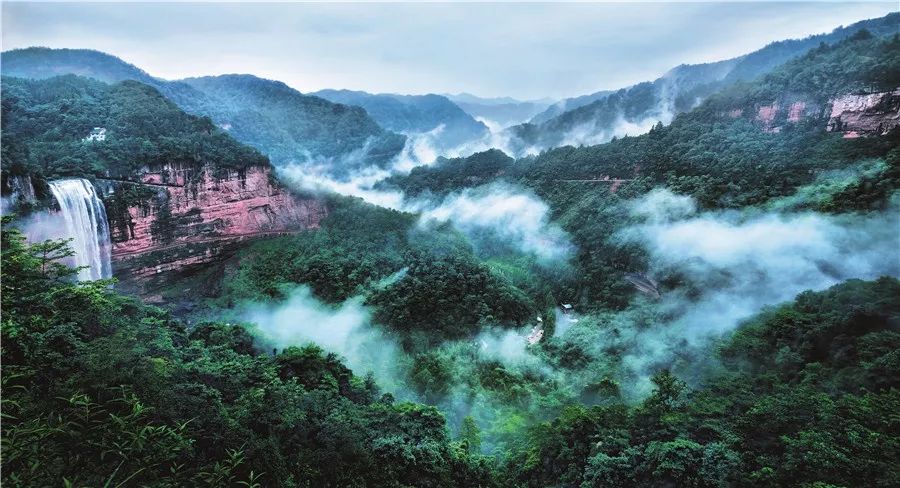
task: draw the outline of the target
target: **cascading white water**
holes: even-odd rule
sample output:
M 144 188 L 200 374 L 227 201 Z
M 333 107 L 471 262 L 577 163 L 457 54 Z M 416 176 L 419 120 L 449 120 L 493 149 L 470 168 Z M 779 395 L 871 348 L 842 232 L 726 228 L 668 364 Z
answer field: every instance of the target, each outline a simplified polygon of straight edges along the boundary
M 66 236 L 74 240 L 70 244 L 74 253 L 74 259 L 76 266 L 86 266 L 77 273 L 80 281 L 108 278 L 112 276 L 110 260 L 110 235 L 105 208 L 91 183 L 84 179 L 68 179 L 49 182 L 50 189 L 59 204 L 66 228 Z

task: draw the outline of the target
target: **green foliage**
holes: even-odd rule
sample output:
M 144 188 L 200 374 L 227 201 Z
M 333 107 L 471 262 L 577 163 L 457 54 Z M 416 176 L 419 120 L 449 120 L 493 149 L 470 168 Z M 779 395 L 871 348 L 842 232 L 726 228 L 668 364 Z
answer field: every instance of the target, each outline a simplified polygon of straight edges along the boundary
M 379 184 L 386 188 L 395 187 L 401 189 L 407 196 L 418 196 L 426 192 L 430 192 L 439 195 L 464 188 L 476 186 L 493 181 L 503 176 L 506 171 L 515 163 L 514 159 L 497 149 L 491 149 L 463 158 L 455 158 L 449 159 L 441 157 L 433 164 L 414 168 L 408 175 L 389 177 Z
M 313 346 L 287 349 L 274 356 L 261 354 L 241 327 L 212 323 L 201 324 L 189 331 L 165 313 L 115 293 L 106 282 L 73 283 L 65 278 L 73 273 L 52 260 L 67 253 L 64 242 L 30 245 L 5 219 L 2 231 L 2 280 L 3 429 L 2 433 L 3 485 L 16 486 L 492 486 L 492 476 L 483 460 L 472 456 L 450 440 L 443 416 L 434 407 L 394 402 L 389 395 L 381 396 L 372 382 L 356 379 L 337 357 Z
M 250 75 L 225 75 L 213 77 L 189 78 L 180 82 L 200 92 L 202 96 L 196 96 L 191 91 L 174 99 L 188 112 L 208 116 L 218 123 L 227 125 L 230 134 L 238 140 L 263 152 L 277 165 L 306 161 L 311 158 L 317 162 L 333 160 L 337 162 L 331 169 L 338 174 L 356 167 L 385 164 L 401 151 L 405 143 L 404 136 L 384 130 L 361 108 L 333 103 L 319 97 L 304 95 L 280 82 L 258 78 Z
M 69 75 L 38 81 L 4 77 L 2 98 L 4 119 L 3 136 L 5 154 L 7 144 L 17 145 L 23 150 L 10 152 L 10 166 L 19 165 L 29 172 L 48 178 L 64 176 L 103 176 L 126 177 L 136 174 L 141 167 L 155 167 L 162 163 L 192 167 L 208 164 L 219 170 L 240 169 L 255 165 L 268 165 L 267 159 L 254 150 L 240 144 L 218 128 L 209 119 L 187 115 L 153 88 L 135 81 L 126 81 L 113 85 Z M 107 129 L 105 141 L 84 141 L 95 126 Z
M 554 220 L 566 228 L 578 247 L 576 276 L 570 280 L 537 268 L 526 258 L 497 253 L 485 258 L 449 228 L 419 228 L 415 216 L 336 197 L 328 202 L 330 213 L 318 230 L 255 243 L 231 260 L 211 305 L 229 309 L 245 300 L 278 300 L 300 283 L 331 304 L 362 295 L 377 321 L 399 338 L 400 394 L 421 398 L 432 405 L 396 401 L 379 390 L 372 376 L 359 378 L 337 356 L 313 345 L 272 350 L 241 327 L 206 320 L 189 329 L 166 313 L 115 293 L 108 282 L 72 283 L 72 270 L 56 262 L 69 254 L 65 241 L 27 244 L 4 217 L 2 239 L 3 483 L 12 486 L 495 486 L 748 486 L 900 486 L 899 457 L 900 282 L 892 278 L 848 282 L 764 311 L 702 352 L 710 356 L 688 372 L 675 361 L 670 372 L 650 364 L 652 392 L 635 400 L 635 378 L 618 375 L 624 352 L 602 341 L 659 326 L 671 311 L 639 298 L 622 275 L 647 269 L 647 257 L 639 246 L 623 243 L 616 233 L 633 222 L 627 203 L 657 186 L 692 196 L 703 209 L 807 209 L 836 212 L 886 209 L 897 191 L 898 133 L 854 140 L 823 132 L 822 117 L 783 125 L 780 133 L 765 132 L 754 116 L 759 106 L 804 101 L 816 106 L 838 93 L 896 87 L 900 39 L 877 39 L 862 31 L 845 42 L 821 47 L 777 69 L 749 56 L 743 72 L 772 71 L 768 77 L 721 92 L 668 126 L 594 147 L 563 147 L 515 161 L 496 150 L 438 163 L 386 182 L 414 194 L 445 193 L 503 178 L 530 188 L 550 204 Z M 3 166 L 11 174 L 84 175 L 133 170 L 134 165 L 161 157 L 192 165 L 209 159 L 239 166 L 245 160 L 205 144 L 222 135 L 208 120 L 191 118 L 160 102 L 158 93 L 136 82 L 107 86 L 70 76 L 37 83 L 4 79 L 4 111 Z M 228 104 L 215 117 L 231 118 L 249 102 L 239 99 L 252 90 L 267 110 L 295 96 L 284 87 L 245 76 L 189 81 Z M 264 147 L 312 133 L 310 148 L 334 134 L 354 148 L 359 111 L 312 100 L 310 110 L 323 120 L 336 114 L 339 127 L 299 118 L 297 132 L 253 142 Z M 636 112 L 653 105 L 655 87 L 646 84 L 602 101 L 618 111 L 625 97 Z M 554 336 L 557 301 L 575 303 L 581 322 L 562 338 Z M 110 133 L 107 146 L 79 141 L 104 116 Z M 536 314 L 544 316 L 544 341 L 528 346 L 520 329 L 533 326 Z M 156 240 L 167 243 L 175 226 L 160 200 L 163 226 L 151 229 Z M 231 130 L 249 140 L 255 115 L 245 115 Z M 268 131 L 283 128 L 295 113 L 288 108 L 278 113 Z M 682 287 L 681 276 L 658 276 L 661 290 Z M 627 179 L 622 185 L 584 181 L 606 176 Z M 116 195 L 108 208 L 125 208 L 129 195 Z M 282 153 L 297 156 L 297 138 Z
M 504 465 L 515 486 L 545 486 L 558 481 L 567 486 L 895 486 L 900 472 L 893 461 L 900 452 L 900 445 L 894 413 L 900 406 L 900 396 L 896 385 L 900 281 L 890 277 L 871 282 L 852 280 L 820 293 L 804 292 L 794 302 L 767 311 L 744 325 L 719 345 L 720 369 L 702 378 L 703 387 L 689 391 L 681 381 L 665 370 L 653 377 L 654 390 L 641 404 L 631 407 L 618 404 L 594 407 L 573 406 L 564 410 L 556 420 L 531 427 L 528 441 L 514 447 Z
M 406 261 L 408 272 L 402 280 L 384 289 L 375 291 L 367 302 L 376 307 L 375 319 L 400 331 L 427 330 L 431 335 L 455 337 L 476 331 L 482 326 L 494 323 L 513 323 L 520 325 L 535 314 L 534 306 L 523 292 L 491 273 L 489 269 L 470 258 L 452 255 L 440 258 L 425 255 L 414 256 Z
M 36 47 L 3 52 L 3 76 L 37 79 L 53 78 L 62 74 L 77 74 L 112 84 L 128 81 L 136 81 L 154 88 L 187 113 L 212 119 L 219 126 L 226 127 L 231 136 L 265 154 L 277 165 L 305 161 L 310 158 L 337 162 L 333 170 L 338 173 L 354 165 L 385 164 L 402 150 L 406 137 L 382 129 L 362 108 L 332 103 L 322 98 L 302 94 L 282 83 L 249 75 L 228 75 L 169 81 L 154 77 L 114 56 L 96 51 L 80 49 L 53 49 Z
M 331 211 L 318 230 L 259 243 L 247 249 L 237 268 L 224 280 L 224 291 L 213 303 L 226 307 L 248 300 L 285 297 L 283 292 L 301 283 L 310 286 L 317 297 L 336 304 L 356 295 L 365 295 L 367 304 L 374 307 L 376 321 L 403 333 L 426 332 L 434 338 L 458 337 L 475 332 L 483 325 L 519 325 L 536 313 L 535 297 L 547 291 L 538 287 L 520 286 L 478 260 L 463 238 L 444 229 L 430 230 L 416 228 L 414 215 L 376 207 L 352 199 L 336 198 L 331 201 Z
M 532 119 L 530 123 L 513 126 L 509 131 L 520 140 L 512 140 L 523 148 L 530 146 L 553 147 L 567 144 L 573 134 L 586 133 L 602 140 L 609 140 L 624 120 L 634 127 L 645 126 L 667 116 L 692 111 L 698 102 L 722 90 L 729 90 L 739 93 L 747 87 L 746 83 L 777 70 L 781 66 L 817 50 L 828 50 L 831 46 L 849 41 L 867 41 L 877 37 L 892 37 L 900 31 L 900 14 L 893 13 L 883 17 L 867 20 L 836 29 L 831 33 L 771 43 L 763 48 L 742 56 L 711 63 L 677 66 L 658 79 L 611 92 L 601 92 L 561 101 Z M 826 86 L 848 90 L 855 86 L 873 89 L 879 86 L 892 90 L 898 84 L 890 82 L 897 72 L 896 61 L 882 60 L 887 62 L 865 65 L 865 69 L 854 72 L 860 65 L 860 58 L 842 60 L 838 63 L 821 63 L 820 67 L 804 71 L 791 82 L 795 89 Z M 867 80 L 878 81 L 870 84 Z
M 702 209 L 737 209 L 755 206 L 778 208 L 806 208 L 832 212 L 886 209 L 898 187 L 896 172 L 900 131 L 895 130 L 885 136 L 849 139 L 824 131 L 828 114 L 811 115 L 798 122 L 774 121 L 783 127 L 779 133 L 766 132 L 756 117 L 759 107 L 777 104 L 785 108 L 795 101 L 804 101 L 809 107 L 824 107 L 830 97 L 860 90 L 891 90 L 900 84 L 894 77 L 900 70 L 900 38 L 858 36 L 833 45 L 824 45 L 777 68 L 754 82 L 744 82 L 712 95 L 696 109 L 679 115 L 668 127 L 659 124 L 643 136 L 622 138 L 606 144 L 583 147 L 558 147 L 511 163 L 499 152 L 488 152 L 413 170 L 408 176 L 388 179 L 388 184 L 416 194 L 430 192 L 440 194 L 485 183 L 499 177 L 530 189 L 550 205 L 552 218 L 568 232 L 577 248 L 575 282 L 557 283 L 552 292 L 559 300 L 582 304 L 583 308 L 623 309 L 635 294 L 632 286 L 623 278 L 625 273 L 647 270 L 647 259 L 641 247 L 623 243 L 617 232 L 633 223 L 625 203 L 657 187 L 693 197 Z M 605 177 L 625 179 L 621 186 L 596 180 Z M 729 113 L 736 108 L 744 114 L 734 119 Z

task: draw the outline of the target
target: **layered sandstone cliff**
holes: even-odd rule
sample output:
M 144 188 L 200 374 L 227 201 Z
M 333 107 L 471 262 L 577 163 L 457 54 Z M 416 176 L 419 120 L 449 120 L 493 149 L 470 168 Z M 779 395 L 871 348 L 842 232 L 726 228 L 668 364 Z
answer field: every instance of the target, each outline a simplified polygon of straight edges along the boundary
M 103 180 L 107 190 L 105 201 L 109 212 L 113 245 L 112 256 L 116 276 L 124 280 L 139 278 L 210 262 L 224 257 L 240 243 L 249 239 L 295 232 L 316 227 L 326 211 L 322 202 L 312 198 L 297 197 L 279 186 L 273 179 L 269 167 L 252 167 L 242 171 L 215 171 L 207 166 L 200 169 L 166 166 L 158 168 L 146 168 L 132 180 Z
M 862 136 L 883 135 L 900 125 L 900 88 L 892 91 L 863 94 L 848 94 L 836 97 L 824 104 L 795 99 L 754 107 L 753 118 L 765 132 L 778 133 L 787 125 L 797 123 L 809 117 L 827 117 L 826 130 L 832 132 L 841 132 L 845 138 L 853 138 Z M 743 117 L 745 110 L 736 107 L 724 114 L 731 118 Z
M 850 94 L 838 97 L 832 101 L 830 117 L 828 123 L 828 130 L 843 132 L 846 137 L 857 137 L 865 135 L 883 135 L 900 125 L 900 88 L 893 91 L 867 94 Z

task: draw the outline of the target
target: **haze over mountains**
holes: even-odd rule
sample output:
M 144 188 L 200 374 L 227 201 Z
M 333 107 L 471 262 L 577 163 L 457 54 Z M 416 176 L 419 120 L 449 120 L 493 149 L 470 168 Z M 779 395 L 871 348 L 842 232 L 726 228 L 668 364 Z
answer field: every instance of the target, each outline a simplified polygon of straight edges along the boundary
M 488 128 L 445 97 L 433 94 L 424 95 L 369 94 L 365 92 L 345 90 L 322 90 L 311 94 L 336 103 L 363 107 L 370 116 L 384 128 L 401 133 L 425 133 L 436 131 L 435 140 L 442 149 L 452 148 L 470 141 L 480 139 L 488 135 Z
M 676 67 L 656 80 L 554 103 L 458 95 L 398 95 L 329 89 L 306 95 L 279 81 L 239 73 L 164 81 L 109 54 L 89 50 L 30 48 L 2 53 L 2 165 L 0 169 L 3 381 L 3 486 L 243 486 L 565 488 L 623 487 L 775 488 L 894 487 L 900 482 L 900 280 L 900 13 L 810 38 L 776 43 L 732 60 Z M 352 6 L 316 29 L 371 33 Z
M 676 114 L 692 109 L 708 96 L 728 85 L 757 78 L 790 59 L 797 56 L 822 43 L 831 44 L 851 36 L 862 28 L 876 35 L 888 35 L 896 32 L 900 23 L 900 12 L 880 18 L 864 21 L 823 34 L 801 39 L 775 42 L 757 51 L 735 58 L 699 65 L 682 65 L 674 68 L 659 79 L 614 91 L 604 91 L 560 101 L 533 117 L 529 123 L 514 127 L 509 130 L 518 140 L 511 143 L 516 148 L 536 147 L 543 148 L 564 145 L 595 144 L 605 142 L 615 137 L 645 133 L 655 122 L 669 123 Z
M 207 116 L 225 130 L 232 131 L 237 139 L 264 152 L 277 164 L 325 160 L 346 159 L 352 152 L 354 161 L 360 165 L 384 165 L 402 151 L 405 137 L 382 129 L 362 108 L 335 104 L 321 98 L 304 95 L 280 82 L 260 78 L 250 75 L 229 75 L 173 81 L 159 79 L 111 55 L 90 50 L 31 48 L 3 53 L 2 73 L 7 76 L 41 79 L 68 73 L 91 77 L 109 83 L 130 80 L 139 81 L 155 88 L 187 112 Z
M 484 119 L 504 128 L 516 124 L 531 120 L 536 115 L 542 112 L 555 101 L 547 98 L 539 100 L 523 101 L 517 100 L 510 97 L 483 98 L 468 93 L 460 93 L 455 95 L 447 94 L 448 98 L 474 117 Z
M 108 83 L 131 79 L 154 87 L 189 113 L 208 116 L 238 139 L 267 154 L 277 166 L 294 163 L 326 164 L 334 175 L 369 166 L 386 167 L 404 151 L 405 135 L 428 134 L 416 143 L 428 150 L 407 151 L 417 163 L 428 164 L 437 155 L 463 156 L 495 146 L 516 157 L 556 146 L 603 143 L 615 137 L 645 133 L 657 122 L 669 123 L 675 115 L 697 106 L 704 98 L 730 84 L 754 78 L 821 43 L 835 43 L 865 28 L 877 36 L 895 32 L 900 21 L 900 12 L 804 39 L 777 42 L 743 56 L 708 64 L 678 66 L 659 79 L 614 91 L 602 91 L 549 104 L 547 100 L 522 102 L 507 98 L 484 99 L 463 93 L 455 96 L 376 94 L 344 90 L 326 90 L 304 95 L 282 83 L 249 75 L 229 75 L 170 81 L 159 79 L 113 56 L 89 50 L 32 48 L 4 52 L 3 75 L 39 79 L 69 73 L 95 78 Z

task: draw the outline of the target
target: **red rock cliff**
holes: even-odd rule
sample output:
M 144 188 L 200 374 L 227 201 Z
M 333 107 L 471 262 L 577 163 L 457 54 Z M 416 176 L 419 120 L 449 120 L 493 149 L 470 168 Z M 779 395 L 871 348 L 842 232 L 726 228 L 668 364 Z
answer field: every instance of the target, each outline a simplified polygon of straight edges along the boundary
M 824 105 L 793 99 L 777 101 L 767 105 L 754 106 L 753 118 L 765 132 L 774 133 L 780 132 L 784 126 L 799 122 L 808 117 L 828 116 L 826 130 L 832 132 L 841 132 L 847 138 L 874 135 L 885 135 L 900 124 L 900 88 L 893 91 L 863 94 L 848 94 L 835 97 Z M 744 116 L 745 112 L 742 108 L 735 108 L 721 114 L 730 118 L 738 118 Z
M 857 137 L 863 135 L 883 135 L 900 125 L 900 88 L 890 92 L 863 94 L 850 94 L 838 97 L 832 101 L 831 112 L 828 123 L 828 130 L 843 132 L 846 137 Z
M 111 212 L 112 248 L 113 265 L 116 276 L 123 280 L 146 277 L 158 273 L 175 270 L 220 259 L 237 244 L 248 239 L 294 232 L 317 227 L 326 210 L 319 200 L 296 197 L 279 186 L 271 177 L 271 169 L 266 167 L 252 167 L 240 172 L 232 171 L 216 174 L 208 167 L 199 170 L 166 166 L 155 170 L 145 169 L 136 181 L 106 180 L 118 192 L 138 192 L 141 196 L 138 203 L 132 198 L 124 209 Z M 115 193 L 107 197 L 107 207 L 115 206 L 116 197 Z

